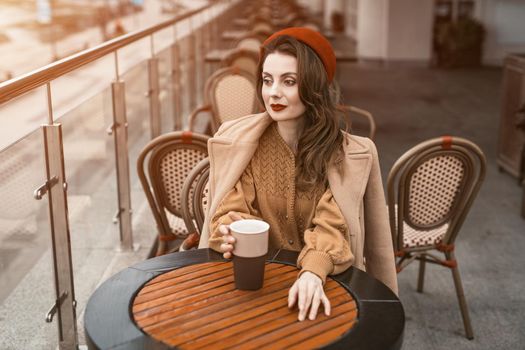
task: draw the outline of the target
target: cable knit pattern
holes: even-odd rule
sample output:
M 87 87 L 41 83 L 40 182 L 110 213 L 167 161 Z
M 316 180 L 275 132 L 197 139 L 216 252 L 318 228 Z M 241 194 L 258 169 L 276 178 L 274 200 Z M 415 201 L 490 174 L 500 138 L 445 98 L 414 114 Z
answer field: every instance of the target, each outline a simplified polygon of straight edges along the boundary
M 221 235 L 217 232 L 219 224 L 231 224 L 228 214 L 231 210 L 237 212 L 244 218 L 260 218 L 270 223 L 270 247 L 301 251 L 298 261 L 298 266 L 319 276 L 324 282 L 328 274 L 337 273 L 349 267 L 353 261 L 350 245 L 346 238 L 348 234 L 345 220 L 328 187 L 321 184 L 306 191 L 297 190 L 295 182 L 295 156 L 291 150 L 279 134 L 274 122 L 260 138 L 258 147 L 249 164 L 236 185 L 224 198 L 211 219 L 209 247 L 220 251 Z

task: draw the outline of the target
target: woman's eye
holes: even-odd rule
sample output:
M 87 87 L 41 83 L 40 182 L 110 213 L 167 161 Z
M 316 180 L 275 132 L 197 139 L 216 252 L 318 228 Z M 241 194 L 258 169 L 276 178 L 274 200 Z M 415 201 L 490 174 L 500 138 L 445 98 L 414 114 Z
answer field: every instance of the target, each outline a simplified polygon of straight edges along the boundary
M 292 86 L 296 84 L 295 80 L 287 79 L 289 80 L 285 80 L 284 82 L 286 86 Z
M 263 78 L 263 83 L 266 85 L 271 85 L 272 83 L 271 79 L 265 78 L 264 80 Z

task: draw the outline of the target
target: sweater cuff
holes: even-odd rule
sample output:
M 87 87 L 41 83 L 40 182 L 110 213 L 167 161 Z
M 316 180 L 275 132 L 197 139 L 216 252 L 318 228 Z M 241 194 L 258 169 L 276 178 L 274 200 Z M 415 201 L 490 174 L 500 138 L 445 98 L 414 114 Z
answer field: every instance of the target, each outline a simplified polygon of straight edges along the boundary
M 309 250 L 303 257 L 300 264 L 302 269 L 299 276 L 305 271 L 311 272 L 315 274 L 321 278 L 323 285 L 325 284 L 327 275 L 333 272 L 334 266 L 330 255 L 326 253 L 321 251 Z

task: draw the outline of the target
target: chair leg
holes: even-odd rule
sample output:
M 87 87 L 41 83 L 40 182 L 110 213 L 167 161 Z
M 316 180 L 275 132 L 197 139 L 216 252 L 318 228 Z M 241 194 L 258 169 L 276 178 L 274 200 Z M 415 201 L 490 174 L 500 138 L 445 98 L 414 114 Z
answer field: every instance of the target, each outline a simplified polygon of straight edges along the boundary
M 158 241 L 158 245 L 157 249 L 156 256 L 160 256 L 166 254 L 167 250 L 167 242 L 159 239 Z
M 471 340 L 474 338 L 468 309 L 466 301 L 460 276 L 458 266 L 451 268 L 455 286 L 459 304 L 461 311 L 462 316 L 465 330 L 467 339 Z M 455 257 L 452 251 L 445 253 L 447 260 L 455 260 Z
M 418 282 L 417 290 L 420 294 L 421 293 L 423 292 L 424 280 L 425 270 L 426 262 L 426 258 L 424 254 L 420 257 L 419 271 Z

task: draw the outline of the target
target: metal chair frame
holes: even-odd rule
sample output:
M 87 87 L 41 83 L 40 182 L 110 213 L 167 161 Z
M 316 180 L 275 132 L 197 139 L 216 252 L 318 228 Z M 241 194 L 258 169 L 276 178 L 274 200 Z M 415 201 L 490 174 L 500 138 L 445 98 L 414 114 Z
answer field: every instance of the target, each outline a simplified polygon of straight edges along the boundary
M 209 176 L 209 158 L 204 158 L 191 170 L 186 179 L 183 186 L 181 200 L 182 208 L 182 216 L 187 229 L 190 234 L 187 239 L 183 242 L 182 246 L 187 250 L 197 246 L 199 242 L 200 234 L 204 225 L 205 209 L 205 204 L 208 198 L 207 188 Z
M 178 165 L 177 172 L 182 178 L 171 174 L 163 176 L 163 161 L 176 152 L 183 152 L 192 151 L 191 157 L 198 158 L 198 153 L 202 153 L 202 159 L 207 157 L 207 144 L 208 136 L 186 131 L 177 131 L 162 135 L 150 141 L 142 150 L 137 161 L 137 172 L 157 226 L 159 240 L 156 255 L 165 254 L 168 250 L 168 242 L 182 238 L 186 235 L 179 236 L 175 235 L 169 221 L 167 212 L 182 220 L 182 213 L 181 206 L 177 207 L 174 203 L 180 203 L 182 188 L 175 188 L 177 183 L 182 183 L 195 164 L 190 164 L 193 159 L 187 159 L 185 164 Z
M 347 111 L 347 116 L 351 119 L 350 113 L 352 113 L 361 117 L 365 119 L 368 123 L 369 127 L 369 131 L 367 136 L 372 140 L 374 140 L 376 132 L 376 123 L 374 118 L 372 114 L 369 112 L 363 109 L 350 105 L 345 105 L 341 106 L 346 113 Z
M 417 292 L 423 292 L 425 268 L 427 262 L 437 264 L 451 269 L 467 338 L 473 340 L 473 333 L 457 262 L 454 252 L 454 242 L 484 178 L 486 169 L 486 161 L 483 153 L 477 145 L 463 138 L 446 136 L 428 140 L 417 145 L 409 150 L 396 161 L 389 174 L 387 182 L 387 191 L 390 225 L 393 239 L 395 254 L 398 258 L 396 265 L 398 273 L 414 260 L 420 260 Z M 458 182 L 452 202 L 444 203 L 448 209 L 440 218 L 436 216 L 428 223 L 415 222 L 410 213 L 411 206 L 417 202 L 417 198 L 410 200 L 410 194 L 414 173 L 423 165 L 433 160 L 437 161 L 441 157 L 454 157 L 456 164 L 461 164 L 462 178 Z M 404 231 L 408 228 L 412 229 L 424 236 L 432 230 L 442 229 L 444 233 L 431 242 L 420 245 L 407 245 L 404 240 Z M 438 201 L 446 196 L 435 196 L 434 201 Z M 443 253 L 445 260 L 436 254 Z M 428 179 L 430 174 L 421 177 Z

